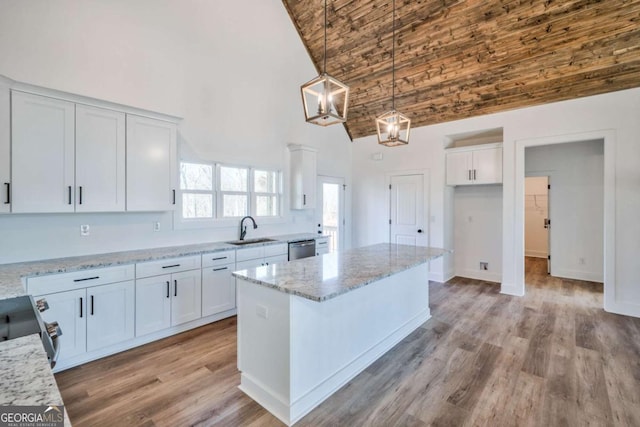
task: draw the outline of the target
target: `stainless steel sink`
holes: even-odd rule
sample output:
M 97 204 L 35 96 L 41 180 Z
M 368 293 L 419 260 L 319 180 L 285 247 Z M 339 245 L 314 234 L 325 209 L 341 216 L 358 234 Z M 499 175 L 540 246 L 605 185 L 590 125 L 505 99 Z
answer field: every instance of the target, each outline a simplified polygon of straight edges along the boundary
M 240 246 L 252 244 L 271 242 L 276 241 L 275 239 L 265 238 L 255 238 L 257 239 L 238 240 L 225 242 L 232 245 Z

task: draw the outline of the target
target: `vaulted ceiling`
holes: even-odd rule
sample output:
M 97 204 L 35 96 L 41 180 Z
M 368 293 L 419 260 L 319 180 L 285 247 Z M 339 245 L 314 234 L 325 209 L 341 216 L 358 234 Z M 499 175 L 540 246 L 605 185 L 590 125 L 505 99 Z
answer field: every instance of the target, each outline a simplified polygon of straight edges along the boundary
M 448 121 L 533 105 L 603 93 L 640 86 L 640 0 L 396 0 L 396 108 L 411 118 L 413 127 Z M 327 72 L 350 86 L 351 91 L 346 129 L 352 139 L 375 134 L 375 117 L 391 108 L 392 0 L 328 0 Z M 282 0 L 318 71 L 323 69 L 323 0 Z

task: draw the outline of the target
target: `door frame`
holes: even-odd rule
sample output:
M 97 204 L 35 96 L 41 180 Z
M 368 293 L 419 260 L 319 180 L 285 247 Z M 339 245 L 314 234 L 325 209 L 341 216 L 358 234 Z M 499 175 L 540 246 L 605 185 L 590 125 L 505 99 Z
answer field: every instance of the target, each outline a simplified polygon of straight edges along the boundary
M 525 172 L 525 180 L 529 177 L 547 177 L 548 181 L 548 185 L 551 185 L 553 175 L 553 171 L 547 170 L 542 170 L 536 171 Z M 547 252 L 547 257 L 552 256 L 552 232 L 553 228 L 549 228 L 547 232 L 548 233 Z M 551 192 L 549 188 L 547 191 L 547 218 L 551 221 L 551 215 L 552 211 L 551 206 Z M 552 264 L 553 258 L 547 259 L 548 265 L 548 273 L 551 277 L 553 272 Z M 526 257 L 526 250 L 525 255 Z M 523 242 L 524 245 L 524 239 Z
M 525 199 L 524 190 L 525 168 L 525 149 L 531 147 L 596 140 L 603 140 L 604 150 L 604 228 L 604 261 L 604 310 L 622 313 L 630 312 L 623 303 L 616 301 L 615 276 L 616 255 L 615 250 L 615 205 L 616 199 L 615 176 L 615 152 L 616 136 L 614 130 L 601 130 L 599 131 L 525 139 L 515 141 L 514 206 L 514 242 L 513 259 L 505 258 L 503 264 L 512 262 L 515 268 L 514 275 L 514 284 L 510 286 L 502 282 L 501 293 L 521 296 L 525 295 L 524 269 L 524 209 Z
M 385 185 L 387 190 L 391 184 L 391 179 L 396 176 L 419 175 L 423 175 L 423 213 L 424 229 L 426 233 L 427 246 L 431 244 L 431 222 L 430 183 L 430 169 L 411 169 L 409 170 L 395 171 L 385 173 Z M 391 193 L 389 190 L 386 200 L 386 205 L 387 219 L 391 219 Z M 387 224 L 388 229 L 387 236 L 387 242 L 391 242 L 391 224 Z
M 345 245 L 346 227 L 347 227 L 346 220 L 346 181 L 344 177 L 340 177 L 324 175 L 317 175 L 316 187 L 316 201 L 321 198 L 323 198 L 320 191 L 324 182 L 328 183 L 341 185 L 342 189 L 340 199 L 340 214 L 342 221 L 342 225 L 339 224 L 338 228 L 339 240 L 337 243 L 336 250 L 340 251 L 344 249 Z M 323 208 L 318 203 L 318 207 L 316 210 L 316 215 L 315 219 L 317 225 L 318 216 L 323 214 Z

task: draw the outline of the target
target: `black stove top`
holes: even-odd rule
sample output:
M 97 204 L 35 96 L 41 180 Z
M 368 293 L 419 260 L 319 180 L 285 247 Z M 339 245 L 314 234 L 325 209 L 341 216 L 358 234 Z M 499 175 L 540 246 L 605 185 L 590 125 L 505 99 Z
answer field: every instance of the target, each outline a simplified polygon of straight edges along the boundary
M 36 333 L 41 333 L 41 329 L 37 315 L 31 297 L 27 296 L 22 296 L 8 299 L 0 300 L 0 341 L 4 341 L 21 337 Z

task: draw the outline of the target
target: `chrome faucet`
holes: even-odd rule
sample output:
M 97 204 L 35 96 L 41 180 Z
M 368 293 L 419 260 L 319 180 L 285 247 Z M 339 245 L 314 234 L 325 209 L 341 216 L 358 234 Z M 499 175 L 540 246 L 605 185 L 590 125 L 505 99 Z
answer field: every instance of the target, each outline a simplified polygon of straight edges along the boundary
M 246 226 L 244 226 L 244 222 L 246 219 L 250 219 L 253 223 L 253 228 L 257 230 L 258 227 L 253 217 L 249 216 L 244 216 L 246 217 L 243 217 L 240 223 L 240 236 L 239 240 L 244 240 L 244 238 L 247 232 Z

